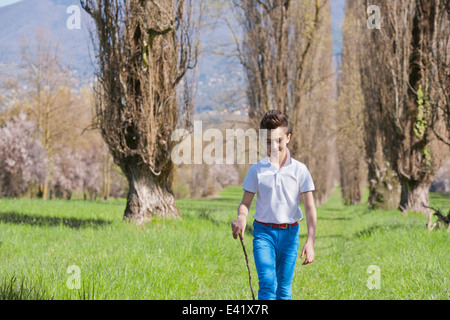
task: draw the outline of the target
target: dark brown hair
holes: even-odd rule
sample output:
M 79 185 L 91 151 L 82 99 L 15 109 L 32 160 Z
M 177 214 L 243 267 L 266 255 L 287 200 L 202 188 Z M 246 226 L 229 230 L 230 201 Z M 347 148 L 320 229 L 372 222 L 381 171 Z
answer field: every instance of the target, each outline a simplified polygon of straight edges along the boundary
M 277 110 L 270 110 L 265 114 L 260 123 L 260 129 L 275 129 L 279 127 L 283 127 L 287 136 L 289 133 L 289 126 L 287 117 L 281 111 Z

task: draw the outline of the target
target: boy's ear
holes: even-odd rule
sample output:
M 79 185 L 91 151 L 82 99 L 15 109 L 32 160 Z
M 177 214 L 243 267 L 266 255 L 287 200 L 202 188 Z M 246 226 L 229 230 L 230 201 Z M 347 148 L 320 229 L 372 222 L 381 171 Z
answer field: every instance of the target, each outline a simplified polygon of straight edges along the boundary
M 288 134 L 287 139 L 287 143 L 289 143 L 291 135 L 292 134 Z

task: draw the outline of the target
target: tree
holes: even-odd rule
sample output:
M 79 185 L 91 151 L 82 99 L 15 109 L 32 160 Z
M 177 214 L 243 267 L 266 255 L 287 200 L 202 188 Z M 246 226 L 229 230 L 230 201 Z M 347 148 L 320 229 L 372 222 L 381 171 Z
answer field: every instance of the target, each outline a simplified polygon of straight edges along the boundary
M 33 121 L 27 120 L 26 113 L 20 113 L 18 117 L 14 117 L 12 121 L 7 121 L 4 127 L 0 127 L 0 196 L 13 197 L 18 197 L 22 195 L 31 184 L 38 184 L 45 180 L 46 176 L 46 156 L 45 151 L 40 141 L 34 138 L 36 131 L 36 126 Z
M 340 176 L 342 196 L 346 204 L 357 204 L 361 202 L 362 195 L 367 177 L 365 161 L 364 138 L 364 98 L 362 93 L 357 54 L 354 48 L 358 43 L 358 21 L 354 11 L 356 7 L 353 1 L 346 4 L 346 12 L 343 29 L 343 46 L 341 62 L 341 74 L 338 80 L 339 86 L 339 98 L 336 112 L 337 130 L 337 136 L 336 140 L 337 144 L 339 159 Z
M 271 109 L 278 109 L 288 116 L 292 133 L 293 140 L 289 147 L 294 158 L 301 159 L 310 169 L 318 188 L 315 197 L 317 203 L 322 203 L 327 197 L 331 188 L 330 170 L 332 163 L 333 141 L 330 121 L 333 117 L 334 105 L 332 100 L 334 94 L 330 19 L 330 3 L 326 0 L 291 1 L 287 0 L 265 1 L 243 0 L 245 1 L 233 1 L 235 14 L 242 29 L 242 40 L 238 40 L 238 36 L 229 23 L 236 45 L 236 54 L 247 75 L 247 99 L 250 106 L 249 114 L 253 127 L 259 127 L 259 122 L 263 115 Z
M 83 173 L 82 178 L 82 188 L 85 201 L 87 197 L 86 193 L 89 193 L 90 199 L 95 200 L 99 191 L 101 187 L 101 163 L 100 156 L 96 153 L 90 152 L 86 152 L 81 158 L 82 169 Z
M 402 210 L 408 210 L 426 213 L 429 202 L 428 191 L 434 176 L 439 167 L 442 154 L 448 151 L 432 131 L 443 126 L 444 117 L 435 117 L 431 128 L 431 116 L 438 105 L 445 104 L 436 92 L 436 88 L 432 87 L 427 75 L 436 74 L 436 67 L 426 62 L 434 50 L 436 36 L 442 29 L 436 26 L 448 24 L 448 21 L 437 21 L 439 12 L 446 10 L 444 1 L 417 1 L 371 1 L 371 4 L 379 5 L 386 14 L 381 30 L 370 30 L 366 28 L 360 65 L 368 119 L 368 128 L 366 144 L 369 160 L 383 164 L 379 167 L 372 170 L 373 163 L 369 163 L 369 178 L 379 176 L 383 173 L 393 179 L 381 181 L 386 185 L 391 181 L 401 183 L 401 192 L 399 206 Z M 448 56 L 444 58 L 444 61 L 448 61 Z M 381 160 L 377 161 L 377 154 Z M 447 54 L 442 51 L 438 54 Z M 443 36 L 448 38 L 449 34 Z
M 397 173 L 392 166 L 393 161 L 389 149 L 393 142 L 393 132 L 388 132 L 391 116 L 385 107 L 387 94 L 383 92 L 389 73 L 379 71 L 380 65 L 384 63 L 383 51 L 385 47 L 379 48 L 378 43 L 374 38 L 378 37 L 381 31 L 367 29 L 365 13 L 368 3 L 360 2 L 351 2 L 346 12 L 355 16 L 358 33 L 355 35 L 353 47 L 357 49 L 358 55 L 358 64 L 362 91 L 364 99 L 364 135 L 365 153 L 368 171 L 369 203 L 374 207 L 385 209 L 397 209 L 399 205 L 401 188 Z
M 338 172 L 335 128 L 337 91 L 336 84 L 336 73 L 333 61 L 333 56 L 331 22 L 331 9 L 329 1 L 300 1 L 293 4 L 301 5 L 297 15 L 293 14 L 292 19 L 295 26 L 294 30 L 298 41 L 293 41 L 291 52 L 303 53 L 291 58 L 292 63 L 295 67 L 295 80 L 292 92 L 293 109 L 290 115 L 291 121 L 293 127 L 292 148 L 294 156 L 306 164 L 313 177 L 316 189 L 314 196 L 316 205 L 320 205 L 328 199 L 336 183 L 336 172 Z M 302 15 L 302 19 L 295 18 Z
M 49 35 L 45 34 L 42 30 L 37 29 L 36 34 L 36 45 L 31 45 L 28 41 L 24 40 L 21 44 L 21 60 L 19 81 L 20 85 L 24 85 L 26 94 L 23 100 L 23 108 L 30 118 L 36 123 L 39 136 L 47 156 L 47 168 L 48 174 L 46 179 L 40 184 L 40 194 L 45 201 L 48 196 L 48 190 L 49 180 L 52 175 L 53 165 L 53 158 L 58 151 L 56 146 L 67 140 L 68 129 L 72 124 L 68 116 L 71 112 L 71 108 L 73 101 L 70 88 L 71 84 L 70 69 L 64 65 L 59 55 L 58 46 L 51 41 Z
M 435 12 L 435 17 L 432 28 L 434 29 L 432 43 L 431 41 L 432 50 L 428 50 L 427 54 L 424 57 L 424 66 L 426 66 L 426 77 L 429 83 L 430 92 L 430 99 L 431 111 L 429 124 L 433 132 L 440 141 L 450 146 L 450 35 L 450 1 L 438 0 L 434 8 Z
M 50 197 L 56 196 L 70 201 L 73 191 L 82 189 L 85 181 L 90 177 L 85 177 L 89 172 L 85 170 L 83 160 L 80 154 L 73 151 L 67 147 L 61 147 L 59 152 L 54 157 L 54 167 L 51 180 L 52 182 L 51 188 L 54 193 Z
M 193 12 L 194 6 L 191 0 L 174 1 L 170 0 L 145 1 L 135 0 L 94 1 L 81 0 L 82 7 L 93 19 L 96 28 L 92 35 L 98 60 L 97 83 L 95 90 L 96 106 L 96 122 L 116 164 L 122 169 L 129 183 L 129 189 L 124 219 L 142 223 L 155 216 L 168 217 L 181 217 L 172 192 L 173 166 L 170 157 L 175 142 L 171 140 L 171 135 L 178 125 L 188 126 L 192 106 L 189 99 L 189 90 L 184 90 L 183 103 L 179 103 L 177 96 L 177 87 L 189 69 L 193 69 L 196 65 L 197 43 Z M 189 88 L 189 82 L 184 80 L 183 85 Z

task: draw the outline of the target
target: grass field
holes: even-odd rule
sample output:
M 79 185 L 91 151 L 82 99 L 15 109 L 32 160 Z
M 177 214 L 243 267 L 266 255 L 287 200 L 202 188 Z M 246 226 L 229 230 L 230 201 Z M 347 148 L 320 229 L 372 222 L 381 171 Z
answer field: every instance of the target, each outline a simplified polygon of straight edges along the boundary
M 183 216 L 183 220 L 170 220 L 156 219 L 142 227 L 122 222 L 125 199 L 91 202 L 80 199 L 47 201 L 22 199 L 0 199 L 0 299 L 251 299 L 246 266 L 240 242 L 232 238 L 230 224 L 235 217 L 242 194 L 241 187 L 228 187 L 221 192 L 219 197 L 211 199 L 179 199 L 177 203 Z M 426 225 L 428 220 L 425 216 L 413 213 L 404 216 L 397 211 L 370 210 L 367 205 L 343 206 L 338 188 L 329 201 L 318 208 L 318 226 L 315 245 L 316 261 L 304 267 L 298 257 L 293 286 L 293 299 L 450 299 L 450 234 L 443 229 L 428 232 Z M 252 248 L 251 223 L 255 205 L 254 199 L 249 217 L 249 227 L 244 240 L 250 257 L 250 265 L 255 293 L 258 287 L 256 271 L 251 253 Z M 450 197 L 431 193 L 430 200 L 433 206 L 450 209 Z M 306 238 L 306 220 L 301 221 L 301 246 Z M 377 288 L 369 289 L 368 284 L 378 284 Z M 76 288 L 76 277 L 80 280 L 80 289 Z

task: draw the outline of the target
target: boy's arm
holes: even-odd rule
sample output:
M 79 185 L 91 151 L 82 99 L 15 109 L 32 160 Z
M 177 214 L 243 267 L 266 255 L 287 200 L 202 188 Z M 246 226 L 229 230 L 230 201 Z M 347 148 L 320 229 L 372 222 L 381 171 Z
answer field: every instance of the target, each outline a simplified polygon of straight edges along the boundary
M 308 233 L 306 242 L 302 250 L 301 257 L 302 259 L 306 254 L 306 260 L 301 264 L 305 265 L 314 261 L 314 255 L 315 257 L 314 249 L 315 237 L 317 218 L 317 214 L 312 191 L 311 191 L 300 194 L 302 202 L 304 203 L 305 212 L 307 223 L 307 227 Z
M 245 190 L 244 189 L 244 194 L 241 202 L 238 208 L 238 216 L 236 220 L 232 222 L 231 226 L 232 226 L 233 235 L 234 239 L 237 239 L 238 234 L 241 234 L 242 238 L 243 238 L 246 225 L 247 221 L 247 217 L 249 212 L 250 206 L 254 197 L 254 193 L 249 192 Z

